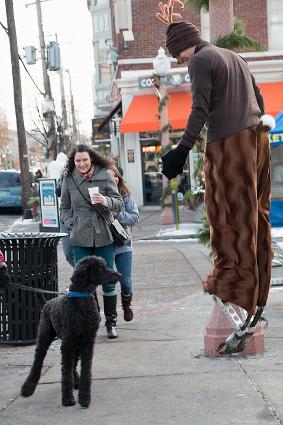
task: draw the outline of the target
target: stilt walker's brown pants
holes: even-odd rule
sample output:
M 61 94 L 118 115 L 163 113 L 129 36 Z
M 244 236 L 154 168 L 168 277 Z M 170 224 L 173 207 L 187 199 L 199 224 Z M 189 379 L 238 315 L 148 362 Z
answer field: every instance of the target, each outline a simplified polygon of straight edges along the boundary
M 273 254 L 271 248 L 271 230 L 269 218 L 270 202 L 270 148 L 267 133 L 252 127 L 228 137 L 206 145 L 205 164 L 204 163 L 206 189 L 205 194 L 205 204 L 208 221 L 210 225 L 211 243 L 214 261 L 214 269 L 203 281 L 204 291 L 217 296 L 224 301 L 230 302 L 242 307 L 253 315 L 257 306 L 266 306 L 269 289 L 271 273 L 271 265 Z

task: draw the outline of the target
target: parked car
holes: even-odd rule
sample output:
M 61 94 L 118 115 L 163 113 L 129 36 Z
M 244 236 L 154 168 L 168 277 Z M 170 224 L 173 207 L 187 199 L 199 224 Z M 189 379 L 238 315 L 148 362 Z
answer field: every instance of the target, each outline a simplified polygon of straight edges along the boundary
M 0 208 L 18 208 L 16 209 L 22 208 L 22 203 L 21 194 L 22 190 L 21 181 L 21 175 L 19 171 L 15 170 L 0 170 Z M 35 181 L 34 175 L 30 171 L 30 184 L 33 188 Z

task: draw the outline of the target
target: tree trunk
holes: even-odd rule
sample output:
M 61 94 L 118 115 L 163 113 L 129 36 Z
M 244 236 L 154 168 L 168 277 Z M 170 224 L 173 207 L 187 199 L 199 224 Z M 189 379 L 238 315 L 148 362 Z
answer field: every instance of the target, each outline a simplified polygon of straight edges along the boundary
M 234 26 L 233 1 L 234 0 L 209 0 L 209 10 L 210 30 L 210 34 L 211 42 L 214 42 L 220 38 L 224 37 L 232 32 L 233 32 Z

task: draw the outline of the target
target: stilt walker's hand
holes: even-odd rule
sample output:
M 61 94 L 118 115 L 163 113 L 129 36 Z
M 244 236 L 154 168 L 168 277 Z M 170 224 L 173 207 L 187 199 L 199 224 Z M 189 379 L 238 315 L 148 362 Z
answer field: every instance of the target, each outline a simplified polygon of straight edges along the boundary
M 185 165 L 186 159 L 190 149 L 187 147 L 183 145 L 179 144 L 176 148 L 171 150 L 167 153 L 161 158 L 162 160 L 163 167 L 162 172 L 169 180 L 176 177 L 178 174 L 182 174 L 184 165 Z

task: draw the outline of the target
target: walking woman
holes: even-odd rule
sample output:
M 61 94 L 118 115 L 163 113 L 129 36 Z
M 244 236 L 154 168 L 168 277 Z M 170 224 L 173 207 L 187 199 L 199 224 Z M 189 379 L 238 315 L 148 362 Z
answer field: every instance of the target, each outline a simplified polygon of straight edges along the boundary
M 132 250 L 133 252 L 132 241 L 128 245 L 124 245 L 115 249 L 115 263 L 117 271 L 122 275 L 120 279 L 121 289 L 121 296 L 122 306 L 124 313 L 124 321 L 131 321 L 133 318 L 133 313 L 131 305 L 132 299 Z M 131 231 L 130 227 L 136 224 L 139 220 L 139 214 L 137 205 L 131 193 L 124 180 L 121 172 L 114 166 L 110 164 L 109 172 L 113 177 L 118 187 L 119 192 L 121 195 L 124 203 L 125 209 L 117 214 L 116 218 L 130 235 Z
M 61 221 L 66 225 L 70 232 L 70 238 L 76 263 L 82 258 L 89 255 L 94 255 L 102 257 L 106 260 L 107 267 L 114 268 L 114 255 L 115 249 L 111 232 L 102 215 L 111 213 L 118 214 L 123 208 L 123 200 L 112 177 L 108 173 L 109 162 L 87 146 L 82 144 L 75 147 L 68 160 L 66 167 L 66 174 L 63 182 L 61 198 Z M 115 284 L 110 283 L 103 285 L 103 292 L 104 312 L 106 321 L 105 324 L 109 338 L 117 338 L 116 324 L 117 316 L 117 295 Z M 96 193 L 91 195 L 89 191 L 90 187 Z

